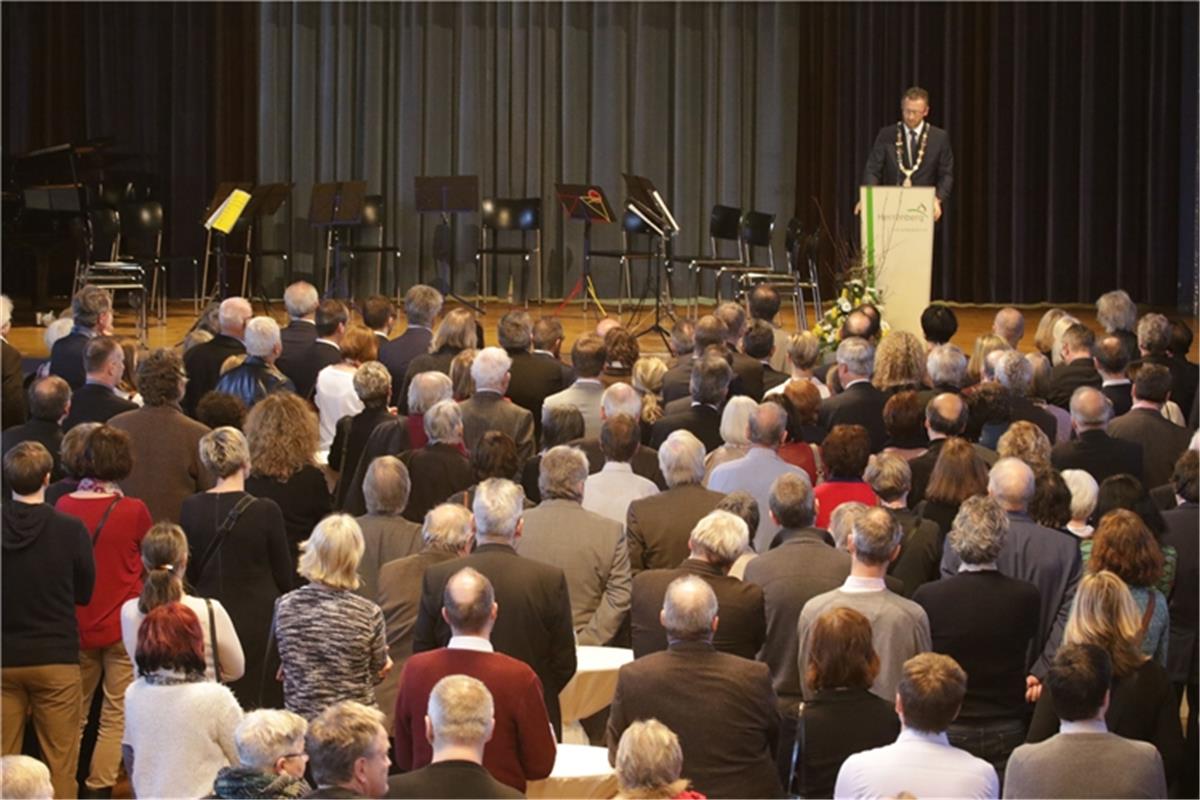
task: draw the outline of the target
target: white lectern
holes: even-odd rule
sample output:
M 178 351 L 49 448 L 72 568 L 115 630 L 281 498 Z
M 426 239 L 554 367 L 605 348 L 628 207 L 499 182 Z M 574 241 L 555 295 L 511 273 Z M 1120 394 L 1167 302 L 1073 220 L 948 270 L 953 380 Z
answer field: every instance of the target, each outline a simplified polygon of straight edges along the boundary
M 935 188 L 929 187 L 860 186 L 862 261 L 882 294 L 883 315 L 890 327 L 920 335 L 920 316 L 930 299 L 933 246 Z

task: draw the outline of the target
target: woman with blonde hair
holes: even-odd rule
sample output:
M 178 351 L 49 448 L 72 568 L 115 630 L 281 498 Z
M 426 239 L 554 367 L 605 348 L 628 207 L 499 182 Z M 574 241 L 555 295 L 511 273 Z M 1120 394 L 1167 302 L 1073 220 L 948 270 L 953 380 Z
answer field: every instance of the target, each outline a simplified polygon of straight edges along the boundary
M 634 389 L 638 391 L 642 399 L 642 409 L 640 418 L 646 430 L 665 414 L 661 402 L 661 395 L 664 377 L 667 371 L 667 366 L 663 360 L 657 357 L 641 357 L 633 365 L 632 380 Z
M 374 686 L 383 680 L 393 664 L 388 654 L 383 613 L 377 605 L 353 592 L 360 586 L 358 570 L 365 548 L 361 531 L 354 517 L 336 513 L 319 522 L 304 545 L 299 564 L 300 574 L 311 582 L 279 598 L 272 628 L 280 652 L 285 708 L 310 720 L 335 703 L 350 699 L 370 707 L 376 707 Z
M 918 391 L 924 388 L 926 356 L 924 346 L 916 336 L 905 331 L 894 331 L 881 339 L 876 349 L 872 382 L 874 386 L 888 395 L 903 391 Z
M 748 428 L 750 418 L 757 408 L 757 404 L 753 399 L 743 395 L 729 398 L 722 412 L 719 430 L 724 444 L 716 448 L 705 457 L 705 471 L 704 484 L 706 485 L 713 470 L 720 465 L 740 458 L 746 455 L 750 448 Z
M 1050 468 L 1051 443 L 1043 431 L 1036 424 L 1023 420 L 1011 424 L 1006 432 L 1000 436 L 997 445 L 997 452 L 1000 458 L 1014 457 L 1026 463 L 1031 469 Z
M 994 334 L 984 334 L 975 339 L 972 354 L 968 362 L 967 371 L 967 384 L 972 387 L 978 385 L 983 379 L 986 371 L 987 357 L 992 353 L 999 350 L 1011 349 L 1005 340 Z
M 1136 604 L 1125 583 L 1113 572 L 1099 571 L 1084 575 L 1077 588 L 1063 635 L 1063 644 L 1091 644 L 1104 648 L 1113 662 L 1113 680 L 1105 719 L 1109 731 L 1120 736 L 1153 744 L 1161 755 L 1168 785 L 1172 782 L 1183 757 L 1183 744 L 1179 713 L 1179 701 L 1162 665 L 1142 653 L 1139 640 L 1140 618 Z M 1055 713 L 1050 690 L 1044 684 L 1025 740 L 1029 743 L 1042 741 L 1059 732 L 1059 720 Z
M 1034 337 L 1034 345 L 1038 351 L 1050 360 L 1054 347 L 1054 327 L 1058 320 L 1068 313 L 1062 308 L 1053 307 L 1047 310 L 1040 319 Z
M 319 413 L 319 441 L 317 455 L 318 463 L 325 464 L 336 432 L 336 424 L 343 416 L 360 414 L 364 406 L 355 389 L 354 377 L 358 367 L 365 363 L 377 359 L 378 339 L 373 332 L 361 325 L 354 325 L 347 328 L 340 343 L 342 360 L 321 369 L 317 376 L 314 393 L 314 401 Z
M 447 312 L 434 332 L 428 352 L 418 356 L 411 361 L 406 370 L 401 389 L 398 395 L 403 403 L 407 395 L 408 387 L 414 376 L 422 372 L 436 371 L 450 376 L 450 366 L 454 357 L 464 350 L 482 347 L 473 311 L 463 308 L 455 308 Z M 407 407 L 400 410 L 407 413 Z
M 474 348 L 464 348 L 451 359 L 448 369 L 448 373 L 452 387 L 452 396 L 455 401 L 461 402 L 470 398 L 475 393 L 475 384 L 470 371 L 478 351 Z
M 821 353 L 820 341 L 815 334 L 807 329 L 789 337 L 787 349 L 788 363 L 790 367 L 790 381 L 781 384 L 767 391 L 766 395 L 783 392 L 788 383 L 795 380 L 808 381 L 815 385 L 822 399 L 828 398 L 831 393 L 827 386 L 814 375 L 819 365 Z

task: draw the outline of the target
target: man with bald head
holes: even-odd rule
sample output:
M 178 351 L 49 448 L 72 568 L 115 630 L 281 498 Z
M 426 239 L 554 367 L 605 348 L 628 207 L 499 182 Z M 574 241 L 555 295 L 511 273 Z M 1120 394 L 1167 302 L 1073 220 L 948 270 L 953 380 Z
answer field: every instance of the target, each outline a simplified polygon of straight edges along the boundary
M 1101 391 L 1112 404 L 1111 417 L 1118 417 L 1128 412 L 1132 405 L 1132 383 L 1128 376 L 1128 368 L 1130 361 L 1126 345 L 1119 336 L 1109 334 L 1098 340 L 1093 350 L 1093 363 L 1101 379 Z
M 712 636 L 719 628 L 717 596 L 707 582 L 696 576 L 685 576 L 671 582 L 665 591 L 660 616 L 669 640 L 668 649 L 641 657 L 620 668 L 607 728 L 610 764 L 615 762 L 618 744 L 625 729 L 637 719 L 655 718 L 677 733 L 683 754 L 682 774 L 690 779 L 696 791 L 713 798 L 742 797 L 774 798 L 783 796 L 774 759 L 780 721 L 766 665 L 714 649 Z
M 219 331 L 212 340 L 195 346 L 184 354 L 184 365 L 188 378 L 182 405 L 184 411 L 190 416 L 195 416 L 196 405 L 202 396 L 215 388 L 221 376 L 221 368 L 227 358 L 237 355 L 244 355 L 246 351 L 242 341 L 246 324 L 253 316 L 253 310 L 249 302 L 243 297 L 231 297 L 221 302 L 218 313 Z
M 1138 442 L 1116 439 L 1108 435 L 1107 427 L 1112 415 L 1112 404 L 1101 390 L 1091 387 L 1079 387 L 1073 394 L 1070 401 L 1071 420 L 1077 439 L 1056 444 L 1052 452 L 1052 464 L 1057 470 L 1080 469 L 1090 473 L 1099 485 L 1107 477 L 1123 473 L 1141 478 L 1143 464 L 1142 447 Z
M 1024 316 L 1018 309 L 1011 307 L 1006 307 L 999 310 L 995 316 L 992 330 L 993 334 L 1005 340 L 1011 348 L 1016 349 L 1024 333 Z
M 1035 479 L 1030 467 L 1017 458 L 1001 458 L 992 468 L 989 475 L 988 492 L 1006 512 L 1009 520 L 1009 531 L 995 563 L 1001 575 L 1035 584 L 1040 594 L 1039 621 L 1034 648 L 1037 655 L 1027 678 L 1027 697 L 1032 703 L 1040 692 L 1040 684 L 1062 640 L 1062 636 L 1081 571 L 1080 550 L 1073 537 L 1037 524 L 1026 511 L 1034 493 Z M 959 555 L 950 547 L 944 549 L 941 567 L 942 576 L 953 576 L 964 569 Z
M 923 499 L 934 467 L 942 447 L 948 438 L 964 436 L 968 420 L 968 408 L 962 396 L 955 393 L 944 393 L 935 396 L 925 407 L 925 427 L 930 443 L 925 453 L 908 462 L 912 473 L 912 481 L 908 499 L 908 508 L 915 508 Z M 977 444 L 973 444 L 977 456 L 989 466 L 995 463 L 998 457 L 994 451 Z
M 443 592 L 442 616 L 452 633 L 447 647 L 415 655 L 405 663 L 395 707 L 395 762 L 407 772 L 430 764 L 434 752 L 425 735 L 425 712 L 433 687 L 447 675 L 464 675 L 477 679 L 487 687 L 495 701 L 495 733 L 484 748 L 482 764 L 496 779 L 524 793 L 527 781 L 546 778 L 554 765 L 556 750 L 539 678 L 526 663 L 493 650 L 490 638 L 499 610 L 491 581 L 475 569 L 466 566 L 449 577 Z

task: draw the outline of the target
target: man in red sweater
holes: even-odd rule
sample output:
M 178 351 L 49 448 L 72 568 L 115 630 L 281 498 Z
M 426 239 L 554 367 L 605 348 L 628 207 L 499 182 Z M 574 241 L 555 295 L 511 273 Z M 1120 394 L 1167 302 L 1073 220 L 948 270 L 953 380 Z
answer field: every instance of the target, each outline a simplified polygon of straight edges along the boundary
M 555 762 L 556 748 L 539 678 L 526 663 L 494 651 L 489 638 L 499 610 L 490 580 L 469 566 L 457 572 L 448 580 L 444 592 L 442 613 L 453 634 L 446 648 L 416 654 L 407 661 L 401 675 L 395 713 L 395 762 L 405 771 L 418 769 L 432 762 L 432 747 L 426 737 L 425 714 L 432 689 L 443 676 L 462 674 L 478 679 L 490 690 L 495 702 L 495 729 L 483 752 L 483 766 L 498 780 L 524 793 L 527 781 L 548 777 Z

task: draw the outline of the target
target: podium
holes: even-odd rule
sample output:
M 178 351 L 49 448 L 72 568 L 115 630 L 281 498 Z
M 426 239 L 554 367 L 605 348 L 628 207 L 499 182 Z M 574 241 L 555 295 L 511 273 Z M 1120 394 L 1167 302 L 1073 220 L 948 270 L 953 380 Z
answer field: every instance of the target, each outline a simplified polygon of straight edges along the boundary
M 921 312 L 928 306 L 930 300 L 934 234 L 934 210 L 935 188 L 929 187 L 860 186 L 861 211 L 860 219 L 863 262 L 869 276 L 873 276 L 875 286 L 881 291 L 884 307 L 884 318 L 893 329 L 919 333 Z

